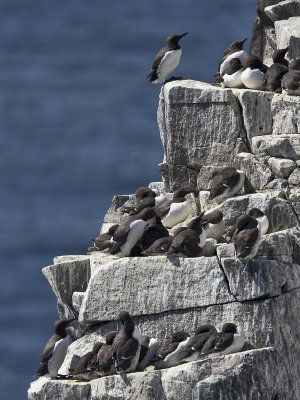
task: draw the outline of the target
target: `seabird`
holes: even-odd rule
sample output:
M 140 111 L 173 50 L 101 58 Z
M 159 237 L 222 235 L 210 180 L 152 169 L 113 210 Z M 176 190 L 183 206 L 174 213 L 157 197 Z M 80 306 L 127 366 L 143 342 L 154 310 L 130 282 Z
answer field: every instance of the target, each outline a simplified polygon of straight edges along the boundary
M 59 368 L 60 368 L 64 360 L 67 353 L 68 345 L 68 335 L 66 329 L 67 325 L 75 319 L 67 319 L 65 320 L 57 320 L 54 324 L 54 330 L 55 334 L 48 340 L 43 350 L 40 360 L 40 367 L 36 370 L 35 376 L 43 376 L 49 373 L 50 378 L 53 379 L 57 378 Z
M 160 205 L 155 208 L 156 215 L 160 217 L 163 225 L 169 229 L 182 222 L 187 218 L 190 212 L 190 208 L 189 201 L 184 198 L 189 192 L 182 190 L 176 190 L 173 195 L 173 199 L 166 201 Z
M 169 233 L 167 229 L 163 225 L 160 218 L 159 217 L 155 217 L 155 219 L 153 219 L 149 222 L 148 226 L 146 226 L 140 240 L 141 250 L 143 251 L 147 249 L 157 240 L 169 236 Z
M 115 331 L 110 331 L 106 336 L 106 342 L 99 350 L 96 356 L 96 359 L 93 368 L 94 372 L 99 376 L 103 376 L 113 374 L 115 371 L 113 363 L 113 354 L 112 345 L 115 339 L 119 332 L 120 331 L 113 330 Z
M 187 228 L 174 237 L 174 238 L 168 252 L 168 256 L 178 256 L 195 257 L 199 256 L 206 242 L 206 234 L 205 230 L 201 227 L 201 223 L 202 215 L 194 219 L 188 224 Z
M 218 74 L 216 75 L 216 79 L 215 83 L 219 83 L 224 74 L 227 73 L 227 69 L 230 67 L 230 63 L 231 59 L 236 58 L 240 59 L 242 65 L 243 65 L 247 58 L 247 54 L 243 49 L 243 45 L 247 38 L 243 40 L 235 41 L 231 43 L 230 47 L 224 51 L 223 57 L 220 61 L 218 67 Z
M 163 361 L 163 367 L 171 367 L 177 364 L 183 350 L 190 338 L 190 336 L 187 332 L 183 331 L 177 331 L 172 334 L 171 340 L 169 340 L 159 348 L 157 352 L 157 356 L 155 362 L 158 362 L 160 365 L 160 361 Z
M 174 238 L 177 235 L 181 232 L 187 228 L 185 227 L 180 227 L 175 230 L 174 234 L 157 240 L 149 247 L 145 250 L 143 251 L 143 255 L 150 256 L 166 255 L 168 252 Z
M 135 246 L 142 235 L 146 224 L 151 218 L 155 217 L 155 212 L 153 208 L 145 208 L 137 215 L 132 215 L 127 217 L 126 220 L 121 223 L 115 232 L 112 239 L 113 245 L 110 250 L 110 254 L 119 256 L 120 257 L 125 257 L 129 256 L 132 249 Z
M 194 336 L 190 338 L 181 354 L 179 359 L 179 363 L 195 361 L 199 358 L 203 347 L 207 341 L 213 334 L 217 333 L 217 329 L 213 326 L 208 324 L 204 324 L 199 326 L 196 330 Z
M 282 79 L 281 83 L 282 89 L 282 93 L 286 95 L 300 95 L 300 59 L 293 59 L 289 64 L 288 71 L 284 76 Z
M 244 184 L 245 179 L 245 175 L 243 171 L 237 170 L 232 167 L 226 167 L 222 169 L 214 171 L 212 175 L 212 179 L 209 199 L 215 201 L 219 203 L 239 192 Z
M 249 214 L 242 214 L 236 221 L 234 233 L 232 237 L 232 240 L 235 245 L 236 254 L 238 258 L 250 259 L 254 257 L 257 252 L 261 234 L 262 225 L 260 225 L 256 218 L 251 217 Z
M 230 61 L 229 66 L 226 70 L 226 72 L 223 76 L 223 86 L 226 87 L 235 88 L 239 88 L 243 87 L 243 83 L 241 79 L 241 76 L 243 71 L 243 67 L 239 58 L 232 58 Z
M 287 52 L 290 48 L 289 46 L 283 49 L 279 49 L 275 51 L 274 52 L 272 55 L 273 62 L 274 64 L 278 63 L 283 65 L 287 67 L 288 67 L 289 63 L 288 60 L 285 59 L 285 56 Z
M 156 189 L 152 189 L 156 195 L 155 198 L 155 206 L 157 206 L 161 204 L 166 201 L 167 201 L 167 199 L 165 195 L 163 194 L 165 193 L 160 192 Z
M 119 224 L 114 224 L 116 225 L 111 226 L 107 232 L 99 235 L 99 236 L 91 240 L 94 242 L 93 246 L 89 247 L 88 249 L 88 253 L 95 251 L 103 251 L 111 247 L 112 246 L 111 239 L 117 228 L 118 228 Z
M 269 227 L 269 223 L 268 218 L 264 212 L 257 208 L 252 208 L 248 213 L 251 217 L 255 218 L 260 226 L 260 231 L 261 235 L 263 235 L 267 233 Z
M 141 338 L 141 349 L 138 363 L 137 368 L 138 371 L 142 371 L 150 364 L 152 359 L 155 355 L 159 347 L 159 342 L 154 338 L 149 339 L 151 338 L 149 336 L 143 335 Z
M 289 49 L 289 47 L 277 50 L 272 54 L 273 63 L 268 69 L 265 74 L 266 88 L 269 91 L 273 91 L 277 93 L 281 93 L 281 81 L 283 77 L 288 71 L 288 61 L 284 58 L 286 53 Z
M 139 330 L 135 326 L 133 321 L 129 313 L 125 311 L 119 313 L 119 317 L 123 325 L 123 326 L 118 334 L 115 338 L 112 346 L 114 366 L 117 373 L 121 374 L 135 371 L 138 363 L 140 353 L 141 345 L 141 336 Z
M 241 78 L 243 83 L 246 88 L 253 89 L 262 89 L 264 85 L 265 76 L 265 72 L 266 74 L 268 68 L 263 64 L 259 57 L 255 56 L 249 56 L 244 65 L 244 70 L 242 73 Z
M 144 208 L 150 207 L 154 207 L 156 203 L 155 202 L 156 192 L 151 189 L 148 187 L 141 187 L 136 190 L 135 195 L 136 198 L 135 205 L 133 206 L 124 207 L 120 210 L 124 213 L 130 213 L 131 215 L 135 215 L 140 213 Z
M 223 218 L 223 213 L 219 210 L 211 210 L 213 211 L 209 211 L 203 215 L 202 216 L 201 221 L 201 225 L 204 229 L 206 233 L 206 238 L 212 238 L 218 241 L 222 236 L 224 234 L 225 228 L 225 224 Z
M 222 328 L 221 332 L 213 334 L 207 341 L 203 347 L 201 352 L 201 356 L 206 357 L 204 356 L 210 357 L 226 355 L 238 352 L 243 348 L 245 341 L 245 335 L 243 330 L 239 327 L 232 323 L 225 323 Z
M 94 369 L 94 365 L 96 361 L 97 357 L 97 354 L 100 349 L 104 344 L 105 343 L 100 342 L 96 342 L 93 347 L 93 350 L 80 357 L 75 366 L 74 371 L 72 371 L 72 375 L 76 377 L 77 379 L 86 380 L 90 380 L 91 376 L 93 375 Z
M 185 36 L 188 32 L 180 35 L 172 35 L 167 38 L 166 43 L 166 47 L 162 48 L 156 56 L 151 69 L 150 73 L 144 78 L 146 79 L 150 78 L 149 82 L 157 84 L 158 83 L 165 84 L 167 80 L 168 75 L 172 73 L 179 63 L 182 51 L 182 50 L 178 43 L 181 38 Z

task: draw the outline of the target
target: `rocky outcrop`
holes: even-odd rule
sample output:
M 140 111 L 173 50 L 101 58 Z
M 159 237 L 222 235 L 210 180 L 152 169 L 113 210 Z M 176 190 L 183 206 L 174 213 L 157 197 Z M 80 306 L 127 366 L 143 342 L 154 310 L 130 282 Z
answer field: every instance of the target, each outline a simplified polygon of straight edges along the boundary
M 161 137 L 165 152 L 164 160 L 159 166 L 164 181 L 149 184 L 170 198 L 174 189 L 183 188 L 189 190 L 190 214 L 182 226 L 201 212 L 216 208 L 223 212 L 225 225 L 224 237 L 218 241 L 210 239 L 201 257 L 193 258 L 174 257 L 129 257 L 121 258 L 98 252 L 88 255 L 55 257 L 54 264 L 44 268 L 43 272 L 57 297 L 58 310 L 61 318 L 77 317 L 78 321 L 69 331 L 73 341 L 59 373 L 67 374 L 74 366 L 79 357 L 91 350 L 95 342 L 102 341 L 110 330 L 120 329 L 119 310 L 128 310 L 140 332 L 162 341 L 181 328 L 192 334 L 200 324 L 211 323 L 219 330 L 225 322 L 234 322 L 245 330 L 246 344 L 240 353 L 200 360 L 170 368 L 104 377 L 87 382 L 41 378 L 32 383 L 28 392 L 30 400 L 55 399 L 144 399 L 180 400 L 184 399 L 269 400 L 290 400 L 300 397 L 300 326 L 299 322 L 300 280 L 300 120 L 299 116 L 300 98 L 253 90 L 223 89 L 205 83 L 188 80 L 168 83 L 161 90 L 158 117 Z M 262 209 L 269 219 L 269 230 L 261 238 L 256 258 L 248 260 L 237 259 L 231 238 L 237 217 L 254 207 Z M 246 178 L 244 187 L 240 193 L 218 205 L 208 199 L 212 172 L 225 166 L 232 166 L 245 172 Z M 292 0 L 280 2 L 258 1 L 265 26 L 269 27 L 287 21 L 287 3 L 297 4 Z M 121 222 L 127 216 L 122 213 L 122 207 L 134 204 L 134 195 L 116 195 L 113 200 L 100 231 L 105 232 L 110 225 Z

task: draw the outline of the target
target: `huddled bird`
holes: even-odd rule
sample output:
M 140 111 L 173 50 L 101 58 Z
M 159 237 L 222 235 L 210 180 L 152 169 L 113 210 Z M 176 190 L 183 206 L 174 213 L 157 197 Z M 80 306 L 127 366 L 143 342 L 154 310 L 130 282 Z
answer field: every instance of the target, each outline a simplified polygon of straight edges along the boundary
M 255 56 L 249 56 L 247 60 L 245 61 L 244 66 L 244 70 L 241 75 L 241 79 L 245 87 L 249 89 L 254 89 L 258 90 L 264 88 L 265 76 L 266 71 L 267 73 L 268 66 L 264 65 L 259 57 Z
M 219 170 L 213 171 L 209 199 L 219 203 L 239 192 L 244 184 L 245 180 L 245 173 L 232 167 L 226 167 Z

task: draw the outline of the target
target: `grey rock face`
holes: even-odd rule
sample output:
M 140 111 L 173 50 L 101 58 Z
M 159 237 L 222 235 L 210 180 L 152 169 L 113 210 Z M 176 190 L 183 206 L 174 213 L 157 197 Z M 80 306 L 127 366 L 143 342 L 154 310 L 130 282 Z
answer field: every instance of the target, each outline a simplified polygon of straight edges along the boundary
M 284 134 L 295 134 L 300 133 L 300 116 L 299 114 L 300 100 L 299 96 L 284 96 L 276 93 L 273 97 L 271 104 L 271 109 L 273 121 L 273 126 L 272 133 L 281 135 Z
M 300 57 L 300 16 L 293 16 L 286 20 L 276 21 L 275 24 L 276 40 L 277 44 L 277 48 L 284 48 L 290 45 L 290 49 L 287 54 L 287 58 L 290 60 Z M 298 11 L 300 7 L 298 4 Z
M 274 172 L 275 176 L 283 178 L 288 178 L 295 168 L 296 166 L 295 162 L 289 159 L 281 159 L 273 157 L 268 158 L 268 164 L 273 172 Z
M 265 7 L 264 11 L 265 13 L 272 21 L 273 22 L 281 20 L 287 20 L 291 17 L 298 16 L 300 16 L 300 2 L 297 0 L 284 0 L 286 1 L 281 1 L 277 4 L 270 6 Z
M 273 157 L 284 158 L 295 160 L 300 159 L 300 136 L 296 135 L 269 135 L 267 136 L 257 136 L 252 139 L 252 146 L 254 154 L 259 155 L 265 155 Z
M 291 174 L 288 181 L 290 185 L 296 186 L 300 186 L 300 169 L 298 168 L 296 168 Z

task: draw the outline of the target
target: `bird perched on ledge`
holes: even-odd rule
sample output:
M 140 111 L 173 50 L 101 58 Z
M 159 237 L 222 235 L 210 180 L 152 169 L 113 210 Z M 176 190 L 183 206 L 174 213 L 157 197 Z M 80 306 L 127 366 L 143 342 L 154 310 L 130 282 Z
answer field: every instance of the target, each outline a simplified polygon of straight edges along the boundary
M 178 42 L 183 37 L 189 33 L 187 32 L 180 35 L 172 35 L 167 38 L 166 43 L 166 47 L 162 48 L 158 53 L 152 65 L 151 71 L 149 73 L 144 79 L 149 79 L 149 82 L 157 84 L 158 83 L 165 84 L 168 80 L 167 79 L 168 75 L 172 73 L 179 63 L 182 54 L 182 50 Z M 168 81 L 175 80 L 180 78 L 174 78 L 174 77 Z

